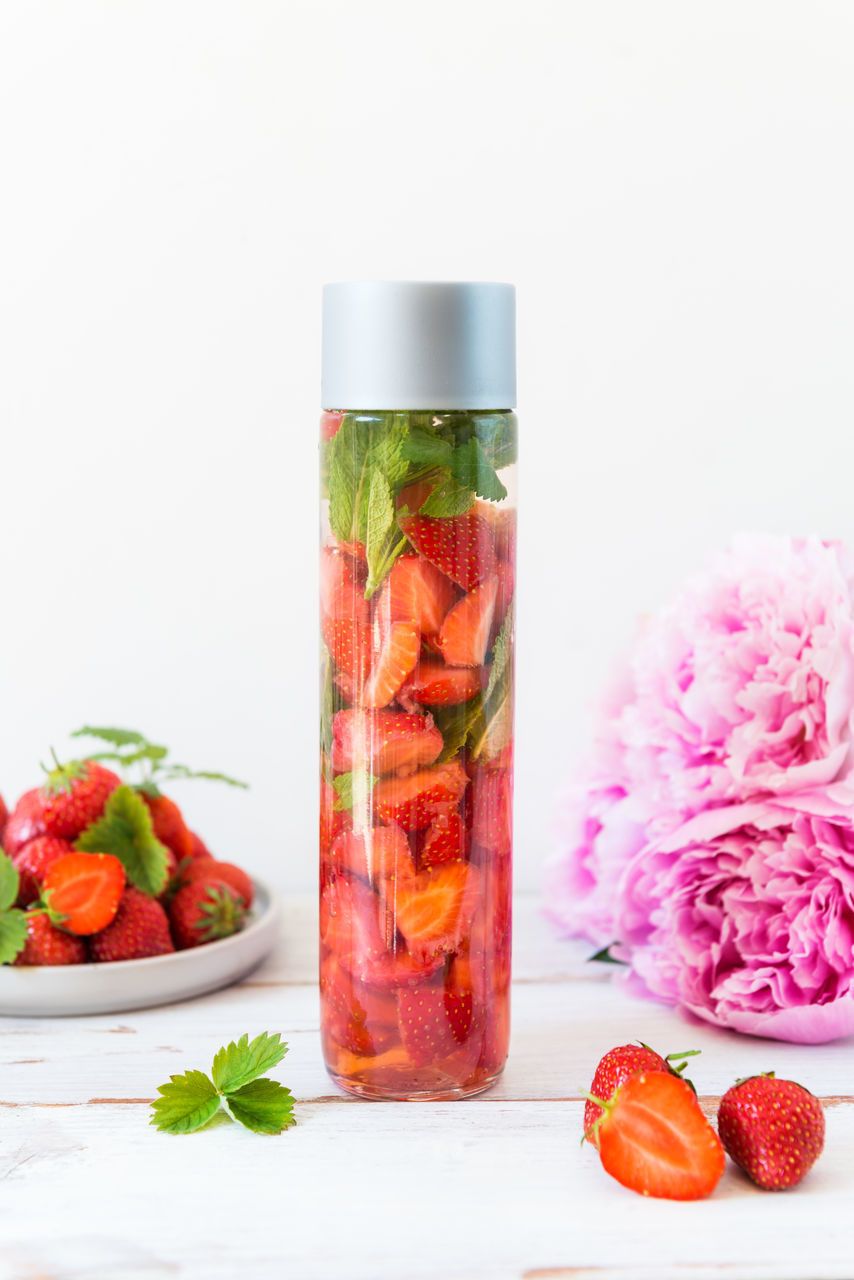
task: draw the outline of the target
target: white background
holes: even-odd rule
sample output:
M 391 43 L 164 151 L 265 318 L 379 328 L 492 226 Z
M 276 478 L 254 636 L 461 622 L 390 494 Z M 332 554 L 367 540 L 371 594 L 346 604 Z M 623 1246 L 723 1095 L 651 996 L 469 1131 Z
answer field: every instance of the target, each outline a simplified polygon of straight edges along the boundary
M 294 889 L 314 885 L 316 852 L 316 422 L 319 403 L 319 306 L 322 281 L 362 277 L 513 280 L 518 285 L 522 431 L 517 822 L 518 884 L 538 886 L 556 789 L 586 742 L 591 702 L 639 613 L 655 606 L 707 553 L 740 527 L 854 538 L 854 5 L 820 1 L 550 0 L 357 0 L 4 1 L 0 7 L 0 512 L 3 586 L 0 607 L 0 788 L 12 796 L 37 780 L 37 761 L 82 721 L 141 727 L 191 764 L 224 769 L 253 782 L 247 795 L 196 783 L 173 793 L 215 849 Z

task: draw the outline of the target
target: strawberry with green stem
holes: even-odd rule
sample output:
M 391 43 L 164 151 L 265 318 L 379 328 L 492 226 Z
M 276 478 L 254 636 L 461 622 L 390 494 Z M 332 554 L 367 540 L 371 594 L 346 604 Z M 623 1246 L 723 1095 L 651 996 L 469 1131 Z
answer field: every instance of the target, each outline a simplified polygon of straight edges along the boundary
M 223 878 L 214 872 L 197 877 L 178 891 L 169 903 L 169 916 L 174 940 L 178 949 L 187 949 L 224 938 L 242 930 L 246 922 L 247 906 L 241 894 Z
M 681 1076 L 685 1069 L 689 1058 L 699 1054 L 699 1050 L 672 1053 L 664 1057 L 642 1042 L 620 1045 L 608 1051 L 599 1061 L 592 1081 L 587 1099 L 584 1116 L 584 1136 L 589 1141 L 595 1141 L 596 1123 L 602 1115 L 602 1107 L 595 1102 L 594 1098 L 610 1099 L 619 1087 L 634 1075 L 644 1072 L 660 1071 Z

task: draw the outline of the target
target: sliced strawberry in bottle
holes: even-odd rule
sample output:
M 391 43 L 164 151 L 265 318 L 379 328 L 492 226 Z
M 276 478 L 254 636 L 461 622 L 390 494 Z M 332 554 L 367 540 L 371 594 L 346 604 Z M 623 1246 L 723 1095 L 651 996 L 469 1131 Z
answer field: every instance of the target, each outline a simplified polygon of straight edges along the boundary
M 480 669 L 448 666 L 443 660 L 423 657 L 403 688 L 407 697 L 417 704 L 429 706 L 455 705 L 472 700 L 485 686 L 488 679 Z
M 371 629 L 354 618 L 322 619 L 322 632 L 325 643 L 339 672 L 351 680 L 350 688 L 354 695 L 366 680 L 371 641 Z
M 499 584 L 492 626 L 492 633 L 489 642 L 491 646 L 505 620 L 509 608 L 515 591 L 515 570 L 512 562 L 500 561 L 498 566 L 497 575 Z
M 331 850 L 330 861 L 337 871 L 354 874 L 372 883 L 393 876 L 403 879 L 414 877 L 416 868 L 406 835 L 400 826 L 393 824 L 358 830 L 343 831 L 336 839 Z
M 428 561 L 420 557 L 408 555 L 396 561 L 384 585 L 377 604 L 378 615 L 384 623 L 407 622 L 417 627 L 424 636 L 435 635 L 439 630 L 446 615 L 456 601 L 457 594 L 453 585 L 444 574 Z
M 492 542 L 492 530 L 486 519 L 472 512 L 450 518 L 436 518 L 421 516 L 402 517 L 398 523 L 410 542 L 419 553 L 465 590 L 469 591 L 496 571 L 496 557 Z
M 434 762 L 443 749 L 443 738 L 430 716 L 388 710 L 368 711 L 356 709 L 345 709 L 336 713 L 333 722 L 332 766 L 336 773 L 364 769 L 375 775 L 415 769 Z
M 360 699 L 363 706 L 370 708 L 380 708 L 386 706 L 394 697 L 416 665 L 420 650 L 420 634 L 418 628 L 406 623 L 392 623 L 381 640 L 379 652 L 371 662 L 369 674 Z
M 458 1043 L 446 1008 L 446 995 L 444 987 L 431 984 L 401 991 L 398 995 L 399 1029 L 402 1042 L 413 1065 L 422 1066 L 447 1057 L 457 1049 Z
M 436 816 L 425 834 L 419 850 L 419 867 L 434 866 L 465 859 L 467 854 L 467 835 L 465 825 L 458 811 L 455 809 Z
M 471 837 L 474 844 L 481 846 L 496 855 L 503 856 L 509 854 L 512 848 L 512 785 L 509 771 L 501 769 L 478 770 L 472 781 L 471 799 L 472 811 Z
M 352 620 L 368 626 L 370 619 L 369 604 L 364 598 L 365 576 L 363 566 L 357 566 L 352 557 L 337 550 L 326 547 L 321 551 L 320 572 L 320 597 L 321 617 L 325 620 Z
M 397 927 L 405 939 L 410 954 L 417 958 L 456 951 L 469 929 L 477 907 L 480 888 L 480 874 L 477 868 L 467 863 L 455 862 L 425 869 L 413 879 L 396 887 L 394 910 Z
M 467 667 L 478 667 L 482 665 L 487 653 L 499 587 L 499 576 L 495 573 L 473 589 L 449 611 L 439 632 L 439 647 L 448 666 Z
M 383 823 L 397 823 L 407 831 L 421 830 L 429 826 L 435 817 L 458 803 L 468 784 L 468 778 L 461 764 L 457 760 L 425 768 L 407 776 L 396 776 L 381 780 L 373 789 L 374 813 Z

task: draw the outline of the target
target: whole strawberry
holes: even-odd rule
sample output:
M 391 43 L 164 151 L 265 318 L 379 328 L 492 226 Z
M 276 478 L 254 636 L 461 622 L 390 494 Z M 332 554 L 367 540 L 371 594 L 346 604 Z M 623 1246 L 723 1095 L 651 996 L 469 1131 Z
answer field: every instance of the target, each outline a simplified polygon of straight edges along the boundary
M 229 936 L 243 929 L 246 917 L 246 907 L 242 897 L 234 888 L 218 875 L 212 874 L 197 879 L 179 890 L 172 900 L 168 911 L 175 945 L 179 949 L 186 949 Z
M 22 794 L 4 827 L 3 846 L 6 853 L 13 858 L 28 843 L 45 833 L 43 821 L 41 795 L 39 789 L 34 789 Z
M 108 797 L 121 784 L 118 776 L 91 759 L 60 765 L 57 761 L 54 769 L 50 771 L 39 793 L 43 831 L 40 833 L 72 841 L 101 816 Z
M 197 833 L 190 831 L 192 846 L 191 858 L 194 860 L 206 860 L 214 858 L 205 843 Z
M 664 1072 L 675 1075 L 681 1075 L 687 1057 L 695 1055 L 699 1051 L 689 1051 L 669 1055 L 665 1058 L 643 1043 L 632 1043 L 613 1048 L 602 1057 L 597 1067 L 589 1092 L 592 1096 L 587 1099 L 584 1116 L 584 1135 L 597 1146 L 594 1125 L 603 1113 L 602 1108 L 593 1100 L 597 1098 L 607 1102 L 612 1097 L 618 1087 L 633 1076 L 641 1072 Z M 676 1067 L 671 1066 L 671 1061 L 682 1064 Z
M 163 794 L 152 795 L 142 791 L 142 797 L 150 811 L 155 836 L 162 844 L 171 849 L 179 863 L 185 859 L 193 856 L 193 844 L 191 832 L 187 827 L 180 809 L 173 801 Z
M 159 902 L 133 887 L 127 887 L 122 895 L 113 921 L 104 929 L 90 939 L 90 952 L 92 960 L 98 962 L 133 960 L 174 952 L 167 915 Z
M 777 1079 L 773 1072 L 738 1081 L 721 1099 L 718 1112 L 718 1130 L 725 1149 L 732 1159 L 759 1186 L 768 1190 L 782 1190 L 798 1185 L 824 1149 L 825 1119 L 821 1102 L 801 1085 L 789 1080 Z
M 17 901 L 18 906 L 26 907 L 40 898 L 45 875 L 52 864 L 60 857 L 74 852 L 72 845 L 68 841 L 48 836 L 40 836 L 24 845 L 13 858 L 13 863 L 19 874 L 19 889 Z
M 190 883 L 211 877 L 218 877 L 223 880 L 241 897 L 246 908 L 251 907 L 254 895 L 252 880 L 244 870 L 234 864 L 205 858 L 191 861 L 181 872 L 179 878 L 182 883 Z
M 86 945 L 82 938 L 70 934 L 54 926 L 47 915 L 42 912 L 30 912 L 27 917 L 27 939 L 23 949 L 18 953 L 13 963 L 17 966 L 53 966 L 85 963 L 87 959 Z

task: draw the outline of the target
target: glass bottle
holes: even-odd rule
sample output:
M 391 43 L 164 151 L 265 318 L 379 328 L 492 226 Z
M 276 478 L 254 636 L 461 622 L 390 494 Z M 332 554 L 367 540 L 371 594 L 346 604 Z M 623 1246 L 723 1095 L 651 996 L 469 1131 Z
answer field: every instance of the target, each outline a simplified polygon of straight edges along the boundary
M 324 295 L 324 379 L 321 427 L 321 518 L 320 976 L 322 1049 L 331 1078 L 350 1093 L 381 1099 L 451 1099 L 478 1093 L 492 1085 L 502 1071 L 508 1047 L 511 920 L 516 431 L 513 288 L 487 284 L 375 284 L 327 285 Z

